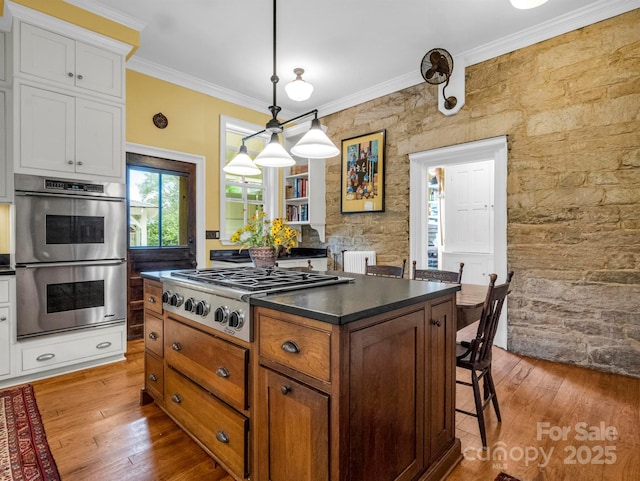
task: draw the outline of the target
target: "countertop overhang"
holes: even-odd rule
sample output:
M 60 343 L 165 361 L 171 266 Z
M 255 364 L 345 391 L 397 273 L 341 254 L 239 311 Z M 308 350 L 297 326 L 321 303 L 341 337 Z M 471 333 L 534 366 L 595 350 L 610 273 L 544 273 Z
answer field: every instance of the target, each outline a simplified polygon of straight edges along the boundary
M 248 249 L 232 249 L 228 250 L 210 250 L 210 255 L 209 260 L 221 262 L 242 263 L 251 262 Z M 327 257 L 328 253 L 326 248 L 303 248 L 292 248 L 290 252 L 279 256 L 279 259 L 300 259 L 323 258 Z

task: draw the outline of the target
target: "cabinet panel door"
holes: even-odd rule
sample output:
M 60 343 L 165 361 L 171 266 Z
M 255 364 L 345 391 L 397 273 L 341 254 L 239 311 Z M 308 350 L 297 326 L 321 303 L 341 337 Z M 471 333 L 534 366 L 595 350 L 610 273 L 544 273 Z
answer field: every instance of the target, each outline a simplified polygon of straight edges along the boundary
M 424 336 L 425 310 L 419 310 L 350 334 L 350 359 L 349 394 L 350 417 L 349 422 L 349 478 L 356 480 L 413 480 L 424 466 L 424 370 Z
M 7 137 L 5 119 L 6 112 L 5 107 L 5 95 L 4 91 L 0 91 L 0 200 L 7 200 L 8 192 L 7 180 L 10 172 L 7 167 L 7 145 L 6 141 Z
M 427 428 L 430 442 L 429 448 L 430 462 L 436 461 L 443 450 L 447 448 L 453 441 L 455 436 L 454 427 L 455 393 L 455 370 L 454 366 L 455 352 L 456 326 L 453 301 L 449 300 L 432 306 L 429 327 L 429 343 L 427 364 L 428 404 Z
M 10 344 L 11 343 L 9 326 L 10 324 L 10 317 L 9 319 L 10 312 L 8 307 L 0 307 L 0 377 L 10 373 L 10 357 L 11 353 Z
M 74 172 L 74 128 L 74 97 L 28 86 L 22 84 L 20 92 L 20 167 L 53 170 L 63 172 Z
M 20 71 L 26 73 L 67 85 L 73 86 L 75 78 L 75 42 L 71 39 L 22 22 L 20 40 Z
M 115 177 L 120 177 L 123 171 L 124 157 L 122 137 L 122 108 L 115 106 L 109 105 L 78 98 L 76 102 L 76 172 Z
M 329 399 L 327 395 L 318 392 L 290 379 L 264 368 L 260 368 L 260 380 L 264 397 L 261 402 L 259 418 L 255 425 L 261 430 L 258 436 L 260 462 L 257 467 L 260 480 L 279 481 L 329 481 Z
M 122 97 L 122 82 L 123 60 L 120 55 L 89 45 L 77 41 L 76 46 L 76 86 L 96 92 L 104 93 L 118 97 Z

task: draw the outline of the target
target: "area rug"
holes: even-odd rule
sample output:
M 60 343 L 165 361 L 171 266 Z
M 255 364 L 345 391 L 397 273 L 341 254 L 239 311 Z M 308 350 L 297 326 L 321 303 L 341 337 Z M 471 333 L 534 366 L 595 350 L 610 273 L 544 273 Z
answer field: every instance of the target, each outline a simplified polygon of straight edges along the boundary
M 519 481 L 519 479 L 509 475 L 503 472 L 501 472 L 495 479 L 495 481 Z
M 33 389 L 30 384 L 0 392 L 0 481 L 60 481 L 60 476 L 46 439 L 45 432 L 37 406 Z

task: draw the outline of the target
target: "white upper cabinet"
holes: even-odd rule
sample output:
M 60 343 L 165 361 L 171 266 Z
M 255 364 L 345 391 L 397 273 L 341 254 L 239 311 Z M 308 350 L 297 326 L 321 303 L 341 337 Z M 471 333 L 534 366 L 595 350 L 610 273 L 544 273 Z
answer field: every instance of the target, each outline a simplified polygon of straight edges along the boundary
M 11 200 L 10 189 L 8 182 L 10 178 L 10 172 L 7 157 L 7 140 L 8 138 L 6 126 L 6 104 L 5 91 L 0 90 L 0 202 L 6 202 Z
M 122 55 L 108 51 L 26 23 L 20 23 L 20 36 L 18 68 L 19 74 L 37 80 L 51 82 L 58 85 L 88 92 L 92 94 L 103 94 L 121 99 L 123 95 L 123 82 L 124 60 Z
M 6 62 L 7 56 L 6 45 L 6 41 L 4 32 L 0 32 L 0 54 L 3 58 L 0 58 L 0 83 L 5 83 L 7 80 L 7 67 Z

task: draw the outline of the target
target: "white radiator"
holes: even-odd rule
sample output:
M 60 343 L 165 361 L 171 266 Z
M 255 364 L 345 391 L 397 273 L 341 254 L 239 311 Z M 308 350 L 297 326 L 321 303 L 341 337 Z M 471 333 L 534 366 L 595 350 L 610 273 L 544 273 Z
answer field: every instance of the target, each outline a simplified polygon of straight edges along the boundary
M 365 258 L 368 258 L 368 265 L 376 265 L 376 255 L 375 251 L 343 251 L 343 271 L 364 274 L 365 272 Z

